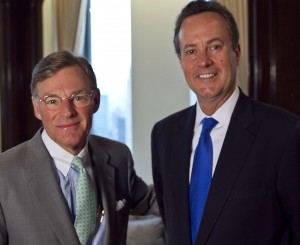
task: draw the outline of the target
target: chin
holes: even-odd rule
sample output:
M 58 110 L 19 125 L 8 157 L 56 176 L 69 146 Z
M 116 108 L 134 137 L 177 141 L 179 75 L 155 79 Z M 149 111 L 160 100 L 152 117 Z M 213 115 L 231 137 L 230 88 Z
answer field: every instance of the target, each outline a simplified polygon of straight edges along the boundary
M 215 89 L 207 88 L 203 89 L 202 90 L 200 93 L 201 97 L 208 98 L 215 97 L 216 93 Z
M 80 144 L 81 146 L 81 144 L 80 140 L 76 139 L 64 138 L 66 139 L 62 139 L 61 144 L 69 148 L 77 148 Z

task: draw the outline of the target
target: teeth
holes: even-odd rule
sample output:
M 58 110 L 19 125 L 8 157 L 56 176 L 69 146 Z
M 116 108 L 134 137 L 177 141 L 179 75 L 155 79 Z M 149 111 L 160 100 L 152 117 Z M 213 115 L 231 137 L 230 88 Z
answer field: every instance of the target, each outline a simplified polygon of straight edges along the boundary
M 198 76 L 201 78 L 210 78 L 216 75 L 214 74 L 202 74 Z

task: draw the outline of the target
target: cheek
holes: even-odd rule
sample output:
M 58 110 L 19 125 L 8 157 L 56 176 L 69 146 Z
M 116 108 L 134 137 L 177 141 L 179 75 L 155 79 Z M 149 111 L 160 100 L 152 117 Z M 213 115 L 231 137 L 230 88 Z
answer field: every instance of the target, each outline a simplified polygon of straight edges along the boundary
M 193 72 L 195 68 L 194 63 L 192 62 L 185 62 L 181 64 L 182 69 L 186 75 L 191 75 Z
M 91 108 L 83 108 L 83 110 L 77 110 L 77 116 L 79 119 L 80 117 L 82 121 L 89 121 L 91 120 L 94 113 L 93 110 L 94 112 L 94 107 L 89 107 Z
M 47 123 L 51 121 L 52 121 L 55 116 L 53 115 L 55 114 L 50 111 L 41 111 L 40 115 L 41 117 L 41 119 L 43 123 Z

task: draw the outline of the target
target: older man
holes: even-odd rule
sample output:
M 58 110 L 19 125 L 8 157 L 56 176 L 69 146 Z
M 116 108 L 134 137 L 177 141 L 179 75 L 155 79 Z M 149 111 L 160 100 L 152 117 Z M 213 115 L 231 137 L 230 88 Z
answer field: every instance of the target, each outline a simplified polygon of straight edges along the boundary
M 0 155 L 0 244 L 20 245 L 45 244 L 51 245 L 100 244 L 111 245 L 126 244 L 127 225 L 129 212 L 136 214 L 157 213 L 155 198 L 153 188 L 149 187 L 136 175 L 130 150 L 123 144 L 105 138 L 89 135 L 91 127 L 93 114 L 97 111 L 100 103 L 100 93 L 96 83 L 96 77 L 90 64 L 83 57 L 78 57 L 67 51 L 61 51 L 49 55 L 40 61 L 33 70 L 31 86 L 32 100 L 35 116 L 42 121 L 43 126 L 32 139 L 5 152 Z

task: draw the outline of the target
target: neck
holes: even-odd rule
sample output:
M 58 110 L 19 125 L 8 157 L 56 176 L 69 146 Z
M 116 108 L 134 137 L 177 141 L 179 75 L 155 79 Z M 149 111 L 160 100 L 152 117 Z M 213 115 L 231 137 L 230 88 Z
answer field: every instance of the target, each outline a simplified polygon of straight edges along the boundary
M 201 98 L 198 97 L 198 102 L 202 111 L 207 115 L 210 116 L 214 114 L 224 103 L 228 100 L 235 90 L 235 87 L 232 88 L 230 92 L 221 97 L 217 97 L 209 99 L 209 100 Z

